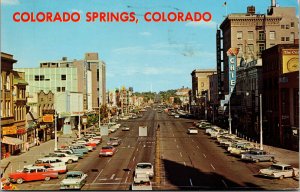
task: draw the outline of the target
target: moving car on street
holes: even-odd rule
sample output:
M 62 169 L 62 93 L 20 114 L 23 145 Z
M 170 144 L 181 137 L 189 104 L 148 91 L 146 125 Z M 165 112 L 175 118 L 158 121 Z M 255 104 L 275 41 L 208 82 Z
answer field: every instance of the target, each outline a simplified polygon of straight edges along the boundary
M 147 174 L 151 179 L 154 175 L 154 171 L 153 166 L 151 163 L 145 162 L 140 162 L 142 163 L 138 163 L 136 166 L 135 171 L 135 175 L 138 174 Z
M 123 126 L 122 131 L 129 131 L 131 129 L 128 127 L 124 127 Z
M 264 169 L 260 169 L 259 171 L 259 175 L 273 178 L 277 178 L 281 179 L 289 177 L 294 177 L 299 175 L 299 169 L 295 168 L 294 168 L 290 165 L 277 163 L 272 165 L 268 168 Z
M 108 144 L 106 145 L 117 146 L 121 144 L 121 139 L 120 139 L 117 137 L 112 137 L 108 139 L 110 140 L 106 143 Z
M 99 153 L 99 157 L 106 156 L 113 156 L 116 150 L 116 148 L 112 146 L 105 146 L 103 147 L 102 147 Z
M 62 180 L 60 184 L 60 188 L 61 190 L 72 189 L 77 189 L 77 190 L 82 188 L 85 184 L 87 179 L 87 174 L 86 174 L 81 171 L 71 171 L 66 173 L 66 178 Z
M 152 190 L 152 185 L 151 183 L 148 175 L 144 173 L 139 173 L 134 176 L 134 180 L 132 185 L 131 186 L 131 190 L 140 190 L 138 191 L 145 190 Z
M 191 127 L 192 128 L 188 128 L 187 133 L 190 134 L 198 134 L 198 129 Z
M 9 174 L 9 181 L 13 183 L 15 182 L 19 184 L 23 183 L 25 181 L 32 181 L 43 180 L 48 181 L 53 178 L 58 178 L 58 173 L 57 171 L 49 170 L 43 167 L 39 166 L 31 166 L 33 167 L 25 168 L 20 172 L 16 172 Z

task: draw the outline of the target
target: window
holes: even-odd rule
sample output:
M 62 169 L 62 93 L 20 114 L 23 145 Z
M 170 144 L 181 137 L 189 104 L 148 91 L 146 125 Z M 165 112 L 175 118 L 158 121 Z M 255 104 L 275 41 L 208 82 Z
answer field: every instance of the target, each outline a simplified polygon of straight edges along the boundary
M 61 80 L 66 80 L 66 75 L 61 75 Z
M 285 37 L 281 37 L 281 41 L 285 41 Z
M 290 40 L 293 42 L 295 38 L 295 33 L 293 31 L 290 35 Z
M 242 31 L 238 31 L 237 34 L 237 39 L 242 39 L 243 35 Z
M 289 29 L 291 27 L 288 25 L 286 25 L 286 29 Z
M 60 92 L 61 90 L 61 88 L 59 87 L 57 87 L 57 92 Z
M 265 44 L 259 44 L 259 53 L 262 53 L 263 50 L 265 50 Z
M 276 36 L 275 35 L 275 31 L 270 31 L 269 37 L 270 35 L 270 40 L 275 40 Z
M 253 53 L 254 49 L 254 45 L 252 44 L 248 44 L 248 53 Z
M 281 29 L 285 29 L 285 25 L 281 25 Z
M 248 31 L 248 40 L 253 40 L 254 39 L 254 35 L 253 31 Z
M 40 75 L 40 81 L 44 81 L 45 77 L 44 75 Z
M 39 76 L 37 75 L 35 75 L 35 81 L 39 81 Z
M 65 87 L 62 87 L 62 92 L 65 92 Z
M 259 40 L 265 40 L 264 33 L 264 31 L 259 31 Z
M 284 38 L 287 40 L 285 41 L 290 41 L 290 38 L 288 37 Z
M 291 28 L 294 28 L 294 22 L 291 22 Z

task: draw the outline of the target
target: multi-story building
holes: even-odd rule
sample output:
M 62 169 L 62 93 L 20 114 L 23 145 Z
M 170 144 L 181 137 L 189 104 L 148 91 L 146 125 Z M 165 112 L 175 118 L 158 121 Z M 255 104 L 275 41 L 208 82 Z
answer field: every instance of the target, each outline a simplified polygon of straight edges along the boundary
M 207 102 L 208 101 L 210 100 L 210 94 L 209 96 L 210 89 L 209 76 L 215 73 L 217 71 L 214 69 L 199 69 L 192 71 L 191 75 L 192 77 L 192 97 L 193 101 L 191 103 L 191 111 L 194 115 L 199 116 L 200 114 L 204 115 Z
M 264 51 L 262 55 L 263 65 L 263 120 L 264 118 L 263 130 L 264 140 L 269 143 L 282 147 L 298 150 L 299 146 L 299 44 L 280 44 Z
M 229 94 L 229 89 L 228 82 L 229 72 L 227 50 L 234 47 L 239 48 L 239 52 L 237 56 L 237 65 L 243 60 L 249 61 L 261 58 L 262 51 L 278 44 L 289 44 L 294 42 L 294 39 L 298 39 L 298 19 L 296 16 L 296 7 L 278 7 L 275 1 L 272 1 L 272 4 L 267 13 L 268 14 L 259 14 L 255 12 L 255 6 L 249 6 L 246 13 L 235 13 L 229 14 L 220 26 L 223 35 L 222 40 L 224 71 L 224 94 Z
M 2 138 L 1 146 L 1 150 L 2 158 L 8 157 L 11 154 L 15 154 L 21 152 L 24 148 L 24 143 L 27 142 L 27 130 L 25 126 L 26 112 L 26 88 L 27 82 L 22 78 L 23 74 L 13 71 L 13 65 L 18 61 L 13 58 L 13 55 L 1 52 L 1 110 L 1 140 Z

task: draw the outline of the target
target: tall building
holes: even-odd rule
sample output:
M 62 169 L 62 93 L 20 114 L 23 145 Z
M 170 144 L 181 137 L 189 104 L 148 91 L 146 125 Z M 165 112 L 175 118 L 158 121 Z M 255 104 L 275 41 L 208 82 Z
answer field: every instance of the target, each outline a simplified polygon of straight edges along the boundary
M 262 56 L 263 64 L 263 108 L 264 130 L 263 132 L 265 141 L 281 147 L 297 150 L 299 149 L 299 44 L 280 44 L 264 51 Z
M 1 110 L 1 149 L 2 159 L 11 155 L 19 153 L 24 149 L 24 143 L 27 142 L 27 130 L 25 126 L 26 114 L 26 105 L 27 101 L 26 96 L 26 87 L 27 83 L 23 77 L 24 74 L 13 70 L 13 65 L 18 61 L 13 58 L 13 55 L 1 52 Z
M 275 0 L 273 0 L 270 8 L 268 9 L 267 14 L 259 14 L 255 12 L 255 6 L 249 6 L 246 13 L 233 13 L 228 15 L 225 20 L 221 23 L 220 28 L 222 31 L 222 40 L 224 71 L 224 95 L 229 93 L 228 79 L 229 75 L 228 58 L 226 53 L 229 48 L 239 48 L 239 53 L 237 56 L 237 64 L 239 65 L 241 61 L 245 60 L 247 62 L 261 58 L 262 51 L 278 44 L 289 44 L 294 42 L 294 39 L 298 39 L 298 19 L 296 16 L 296 7 L 277 7 Z M 221 39 L 217 37 L 217 42 Z

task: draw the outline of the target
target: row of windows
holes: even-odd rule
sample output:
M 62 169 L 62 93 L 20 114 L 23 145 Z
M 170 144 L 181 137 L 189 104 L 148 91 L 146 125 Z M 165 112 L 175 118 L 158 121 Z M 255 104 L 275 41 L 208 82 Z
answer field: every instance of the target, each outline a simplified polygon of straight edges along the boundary
M 275 40 L 276 38 L 276 32 L 274 31 L 270 31 L 269 34 L 269 39 L 271 40 Z M 248 31 L 248 35 L 247 36 L 248 40 L 254 40 L 254 32 L 252 31 Z M 265 40 L 264 32 L 263 31 L 259 31 L 258 38 L 258 40 Z M 237 31 L 237 39 L 243 39 L 243 32 L 241 31 Z M 294 41 L 295 35 L 295 33 L 293 32 L 291 32 L 290 37 L 288 39 L 292 41 Z M 282 36 L 281 39 L 283 38 Z
M 45 79 L 45 76 L 43 75 L 35 75 L 35 76 L 34 80 L 37 81 L 50 81 L 50 79 Z M 66 80 L 67 78 L 68 77 L 64 74 L 62 75 L 61 76 L 61 80 Z
M 65 92 L 65 87 L 57 87 L 57 92 Z
M 286 24 L 288 25 L 281 25 L 281 29 L 287 29 L 294 28 L 295 27 L 295 23 L 293 22 L 292 21 L 290 25 Z

